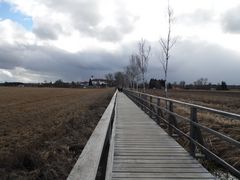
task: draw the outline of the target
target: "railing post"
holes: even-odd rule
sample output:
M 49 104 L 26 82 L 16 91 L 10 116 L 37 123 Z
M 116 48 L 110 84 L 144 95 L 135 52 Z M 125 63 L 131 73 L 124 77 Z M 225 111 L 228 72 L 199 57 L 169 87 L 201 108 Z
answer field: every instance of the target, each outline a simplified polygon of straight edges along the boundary
M 145 107 L 143 106 L 145 106 L 144 101 L 144 96 L 145 95 L 141 94 L 142 106 L 142 110 L 145 111 Z
M 168 114 L 168 124 L 169 122 L 168 128 L 168 132 L 171 137 L 172 135 L 172 127 L 169 125 L 173 125 L 172 120 L 172 115 L 170 114 Z M 173 112 L 173 104 L 170 100 L 169 103 L 169 107 L 168 107 L 170 112 Z
M 141 94 L 142 93 L 138 92 L 139 100 L 139 105 L 142 110 L 142 99 Z
M 197 120 L 197 109 L 195 107 L 191 107 L 191 111 L 190 118 L 191 122 L 190 123 L 190 137 L 195 140 L 196 140 L 196 130 L 197 132 L 196 128 L 192 122 L 196 122 Z M 192 140 L 190 142 L 190 153 L 194 158 L 195 156 L 196 146 Z
M 146 103 L 147 99 L 147 97 L 144 93 L 143 95 L 144 99 L 144 104 L 143 102 L 144 106 L 144 110 L 147 114 L 147 101 Z
M 141 107 L 144 112 L 144 105 L 143 102 L 144 104 L 143 98 L 143 94 L 140 94 L 141 100 Z
M 161 120 L 159 116 L 160 116 L 160 98 L 157 98 L 157 107 L 158 105 L 157 110 L 157 116 L 158 114 L 157 119 L 160 126 L 160 124 Z
M 153 109 L 152 102 L 152 96 L 150 96 L 149 100 L 150 104 L 149 102 L 150 115 L 151 119 L 153 116 L 153 112 L 152 114 Z

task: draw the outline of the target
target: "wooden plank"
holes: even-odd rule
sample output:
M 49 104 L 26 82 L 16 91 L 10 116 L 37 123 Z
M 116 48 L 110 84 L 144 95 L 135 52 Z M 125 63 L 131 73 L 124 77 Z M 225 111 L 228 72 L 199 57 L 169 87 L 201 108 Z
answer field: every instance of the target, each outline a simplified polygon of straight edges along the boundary
M 195 178 L 191 177 L 189 178 L 185 177 L 181 178 L 182 177 L 174 178 L 170 177 L 166 178 L 163 177 L 159 178 L 151 178 L 147 177 L 149 178 L 141 177 L 137 177 L 139 178 L 128 178 L 126 179 L 129 180 L 140 180 L 138 179 L 143 180 L 158 180 L 156 179 L 165 180 L 217 180 L 214 178 Z M 123 178 L 116 177 L 112 178 L 112 180 L 125 180 L 126 178 Z
M 169 164 L 171 163 L 165 164 L 159 164 L 153 163 L 155 164 L 149 163 L 143 163 L 145 164 L 138 163 L 140 164 L 134 163 L 122 163 L 124 164 L 118 163 L 120 164 L 114 163 L 113 166 L 113 168 L 177 168 L 181 167 L 186 168 L 202 168 L 202 167 L 199 163 L 195 163 L 179 164 Z
M 126 173 L 113 172 L 112 176 L 113 178 L 117 177 L 124 178 L 140 178 L 138 177 L 145 178 L 201 178 L 211 178 L 212 180 L 213 176 L 209 173 L 176 173 L 175 172 L 169 173 L 171 172 L 163 173 L 156 173 L 148 172 L 150 173 L 144 172 L 125 172 Z
M 185 152 L 170 152 L 172 153 L 166 152 L 128 152 L 124 151 L 126 152 L 121 152 L 115 151 L 115 156 L 173 156 L 171 157 L 178 156 L 189 156 L 189 154 Z
M 158 143 L 154 142 L 119 142 L 115 145 L 118 146 L 139 146 L 144 147 L 145 145 L 150 147 L 151 146 L 160 146 L 163 147 L 161 146 L 173 147 L 171 146 L 175 147 L 179 147 L 177 146 L 179 145 L 174 142 L 156 142 Z
M 117 93 L 116 91 L 115 93 L 110 102 L 110 103 L 105 111 L 96 127 L 87 143 L 84 148 L 81 154 L 73 168 L 70 173 L 67 179 L 70 180 L 75 180 L 79 179 L 84 180 L 91 180 L 95 179 L 100 161 L 106 137 L 110 122 L 111 122 L 111 118 L 113 111 L 115 102 L 115 98 Z
M 168 160 L 160 159 L 149 159 L 151 160 L 145 159 L 116 159 L 115 158 L 114 163 L 120 164 L 121 163 L 130 163 L 143 164 L 148 163 L 155 164 L 153 163 L 158 164 L 174 164 L 172 163 L 179 164 L 196 163 L 198 163 L 197 160 L 193 159 L 181 160 L 170 159 L 172 160 L 166 159 Z
M 167 140 L 162 141 L 158 140 L 160 141 L 117 141 L 117 145 L 136 145 L 141 144 L 139 145 L 143 144 L 156 145 L 170 145 L 179 146 L 176 142 L 172 141 L 165 141 Z
M 148 167 L 150 168 L 144 167 L 137 167 L 139 168 L 133 167 L 127 167 L 129 168 L 123 167 L 120 168 L 114 167 L 113 170 L 114 173 L 120 173 L 129 172 L 129 173 L 133 172 L 137 172 L 144 173 L 142 172 L 155 173 L 207 173 L 207 170 L 203 169 L 202 167 L 196 168 L 190 168 L 170 167 L 167 168 L 163 167 Z
M 115 144 L 115 147 L 118 148 L 158 148 L 156 149 L 161 148 L 169 148 L 169 149 L 173 148 L 177 148 L 177 146 L 175 145 L 170 146 L 172 145 L 119 145 Z
M 123 153 L 127 153 L 131 155 L 134 155 L 135 153 L 144 154 L 153 154 L 153 153 L 161 155 L 160 154 L 170 155 L 177 154 L 184 154 L 190 157 L 189 155 L 190 154 L 185 151 L 180 149 L 178 150 L 169 150 L 169 151 L 164 148 L 160 150 L 157 148 L 154 149 L 150 148 L 139 149 L 137 148 L 133 149 L 129 148 L 119 149 L 120 148 L 115 148 L 115 152 L 118 153 L 115 155 L 119 154 L 124 155 Z
M 120 156 L 114 155 L 114 160 L 188 160 L 195 159 L 189 156 L 189 155 L 173 156 L 146 156 L 148 155 L 144 156 Z

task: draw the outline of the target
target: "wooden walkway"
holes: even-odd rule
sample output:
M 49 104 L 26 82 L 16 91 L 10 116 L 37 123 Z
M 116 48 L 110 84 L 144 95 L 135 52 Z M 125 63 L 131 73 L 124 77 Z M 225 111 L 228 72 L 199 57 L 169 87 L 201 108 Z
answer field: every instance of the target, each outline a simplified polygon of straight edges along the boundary
M 172 180 L 177 179 L 192 179 L 196 180 L 205 179 L 215 179 L 199 162 L 192 157 L 172 138 L 151 119 L 125 95 L 122 93 L 118 93 L 116 104 L 116 114 L 113 128 L 112 139 L 109 153 L 106 178 L 115 180 L 122 179 L 132 180 L 136 179 L 145 179 L 149 180 L 154 179 L 168 179 Z

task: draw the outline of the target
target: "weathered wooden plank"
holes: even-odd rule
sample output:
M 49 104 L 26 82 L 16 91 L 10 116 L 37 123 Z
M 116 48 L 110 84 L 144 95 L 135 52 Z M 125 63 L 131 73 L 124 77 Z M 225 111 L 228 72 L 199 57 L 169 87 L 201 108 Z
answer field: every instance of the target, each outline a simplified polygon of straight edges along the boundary
M 120 167 L 114 167 L 113 170 L 114 173 L 120 173 L 129 172 L 129 173 L 133 172 L 137 172 L 144 173 L 142 172 L 155 173 L 206 173 L 209 172 L 201 167 L 197 168 L 189 168 L 171 167 L 166 168 L 164 167 L 146 167 L 137 167 L 139 168 L 133 167 L 127 167 L 129 168 L 124 167 L 118 168 Z
M 174 178 L 170 177 L 166 178 L 163 177 L 159 178 L 151 178 L 147 177 L 149 178 L 142 177 L 138 177 L 136 178 L 128 178 L 126 179 L 129 180 L 140 180 L 138 179 L 143 180 L 158 180 L 156 179 L 163 180 L 217 180 L 214 178 L 195 178 L 191 177 L 189 178 L 185 177 L 181 178 L 182 177 Z M 125 178 L 114 177 L 114 178 L 111 179 L 114 180 L 123 180 L 127 178 Z
M 146 137 L 147 138 L 151 137 L 152 138 L 157 138 L 162 135 L 162 133 L 154 134 L 145 134 L 143 135 L 145 136 L 134 133 L 119 133 L 115 136 L 118 138 L 118 137 L 127 138 L 125 137 L 134 138 L 139 138 L 137 137 L 141 138 L 140 137 L 144 139 Z
M 128 152 L 124 151 L 126 152 L 121 152 L 115 151 L 115 156 L 173 156 L 171 157 L 178 156 L 189 156 L 189 154 L 185 152 L 175 153 L 177 152 L 170 152 L 172 153 L 166 152 Z
M 179 160 L 173 159 L 175 160 L 171 159 L 166 159 L 168 160 L 160 159 L 149 159 L 151 160 L 147 159 L 116 159 L 115 158 L 114 163 L 120 164 L 121 163 L 135 163 L 139 164 L 150 163 L 155 164 L 153 163 L 162 164 L 174 164 L 172 163 L 179 164 L 196 163 L 199 163 L 194 159 Z
M 166 140 L 143 140 L 141 141 L 140 139 L 134 140 L 136 141 L 132 140 L 122 140 L 116 139 L 116 142 L 119 144 L 164 144 L 162 145 L 167 144 L 165 145 L 170 144 L 179 145 L 175 142 L 171 142 L 170 140 L 170 142 Z
M 126 141 L 160 141 L 158 142 L 164 141 L 168 141 L 168 139 L 164 137 L 163 138 L 155 137 L 145 137 L 147 136 L 143 137 L 142 136 L 130 137 L 122 137 L 118 136 L 117 138 L 115 135 L 115 140 L 118 141 L 118 140 L 121 141 L 119 140 Z
M 213 176 L 209 173 L 177 173 L 171 172 L 173 173 L 166 172 L 168 173 L 155 173 L 149 172 L 151 173 L 143 172 L 125 172 L 126 173 L 113 172 L 112 176 L 113 178 L 117 177 L 124 178 L 139 178 L 137 177 L 146 178 L 213 178 Z
M 115 145 L 118 146 L 139 146 L 144 147 L 145 145 L 148 146 L 159 146 L 163 147 L 161 146 L 173 147 L 177 147 L 177 144 L 173 142 L 165 142 L 163 143 L 159 142 L 161 143 L 151 142 L 134 142 L 136 143 L 132 142 L 119 142 Z
M 140 139 L 134 140 L 136 141 L 132 140 L 122 140 L 116 139 L 116 141 L 114 142 L 121 144 L 165 144 L 169 143 L 169 141 L 163 140 L 145 140 L 145 139 L 141 141 Z M 175 142 L 170 142 L 173 144 L 178 144 Z
M 145 148 L 143 147 L 148 148 L 169 148 L 169 149 L 173 148 L 177 148 L 177 146 L 175 145 L 161 145 L 163 146 L 159 145 L 119 145 L 115 144 L 115 147 L 118 148 Z
M 180 168 L 178 167 L 187 168 L 202 168 L 202 167 L 199 163 L 195 163 L 179 164 L 173 164 L 175 163 L 171 164 L 170 163 L 166 164 L 159 164 L 153 163 L 155 164 L 149 163 L 143 163 L 145 164 L 137 163 L 118 163 L 120 164 L 114 163 L 113 166 L 113 168 L 127 168 L 125 169 L 130 168 Z
M 87 143 L 84 148 L 81 154 L 73 168 L 70 173 L 67 179 L 70 180 L 75 180 L 79 179 L 84 180 L 91 180 L 95 179 L 100 161 L 104 145 L 105 140 L 107 135 L 108 128 L 111 121 L 111 117 L 113 112 L 115 102 L 115 98 L 117 93 L 117 91 L 112 98 L 110 102 L 110 103 L 105 111 L 96 127 Z
M 158 147 L 154 148 L 150 147 L 117 147 L 114 149 L 119 150 L 138 150 L 153 151 L 151 150 L 158 151 L 162 151 L 160 150 L 165 151 L 173 151 L 182 150 L 182 148 L 180 147 L 175 148 L 163 147 Z
M 137 153 L 153 153 L 168 154 L 168 153 L 171 154 L 185 153 L 187 152 L 181 149 L 177 149 L 171 148 L 173 149 L 169 149 L 165 148 L 167 149 L 160 149 L 162 150 L 156 149 L 115 149 L 115 152 L 120 153 L 130 153 L 128 154 Z
M 128 138 L 115 138 L 115 141 L 118 142 L 153 142 L 160 143 L 169 142 L 169 139 L 165 139 L 163 138 L 164 139 L 157 138 L 159 139 L 155 138 L 157 139 L 151 138 L 145 138 L 147 139 L 143 138 L 137 138 L 135 139 L 130 137 Z M 176 143 L 177 145 L 177 142 L 173 142 Z
M 120 156 L 114 155 L 114 160 L 186 160 L 195 159 L 188 156 L 190 155 L 174 156 L 148 156 L 150 155 L 146 156 L 148 155 L 142 156 Z

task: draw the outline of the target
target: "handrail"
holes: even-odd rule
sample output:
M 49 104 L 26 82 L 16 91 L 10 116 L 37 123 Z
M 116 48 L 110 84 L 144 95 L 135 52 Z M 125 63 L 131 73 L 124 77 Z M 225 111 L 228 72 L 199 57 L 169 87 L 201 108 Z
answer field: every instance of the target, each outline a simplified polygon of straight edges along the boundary
M 185 121 L 193 123 L 193 125 L 203 129 L 219 137 L 220 138 L 221 138 L 230 143 L 231 143 L 240 148 L 240 142 L 234 139 L 223 134 L 216 131 L 205 126 L 195 122 L 193 122 L 189 119 L 182 116 L 176 113 L 172 112 L 165 108 L 163 108 L 153 103 L 149 102 L 146 100 L 143 99 L 141 100 L 147 103 L 149 103 L 149 105 L 151 105 L 164 111 L 167 112 L 167 113 L 179 118 Z M 134 96 L 137 98 L 139 97 Z
M 212 112 L 215 113 L 232 118 L 239 120 L 240 120 L 240 115 L 235 113 L 232 113 L 224 111 L 211 108 L 199 105 L 194 104 L 181 101 L 169 98 L 162 97 L 149 94 L 136 91 L 129 90 L 125 89 L 125 91 L 127 91 L 137 93 L 142 95 L 146 95 L 153 98 L 159 98 L 163 100 L 179 104 L 187 106 L 194 107 L 198 109 L 199 109 Z
M 197 109 L 205 110 L 213 112 L 219 114 L 232 118 L 239 119 L 240 115 L 236 114 L 205 107 L 193 104 L 187 103 L 172 99 L 156 96 L 140 92 L 124 89 L 124 93 L 136 103 L 145 111 L 149 112 L 150 116 L 154 115 L 157 119 L 161 119 L 168 127 L 168 131 L 169 135 L 172 135 L 172 129 L 178 134 L 183 136 L 190 141 L 190 151 L 191 155 L 195 156 L 196 147 L 200 148 L 202 152 L 208 157 L 211 158 L 223 166 L 227 169 L 234 175 L 240 179 L 240 171 L 235 168 L 231 165 L 223 160 L 223 159 L 219 157 L 210 150 L 209 150 L 205 144 L 201 134 L 201 129 L 206 131 L 211 134 L 216 136 L 221 139 L 226 141 L 232 145 L 234 145 L 239 148 L 240 146 L 240 142 L 219 132 L 205 126 L 199 123 L 197 119 Z M 191 115 L 190 119 L 184 117 L 180 115 L 173 111 L 173 103 L 175 103 L 190 107 L 191 109 Z M 177 125 L 176 118 L 186 121 L 190 123 L 190 135 L 185 133 L 176 126 Z M 161 107 L 160 103 L 160 99 L 170 103 L 168 108 Z M 163 111 L 169 116 L 163 116 L 163 114 L 159 114 L 159 110 Z M 154 98 L 158 100 L 157 104 L 152 102 Z M 146 98 L 149 97 L 149 99 Z
M 84 148 L 76 163 L 75 164 L 68 177 L 67 180 L 94 180 L 96 177 L 98 169 L 103 152 L 104 147 L 106 143 L 106 139 L 111 137 L 108 137 L 109 131 L 111 131 L 111 122 L 112 124 L 114 114 L 117 91 L 116 91 L 111 100 L 108 106 L 97 125 L 90 138 Z

